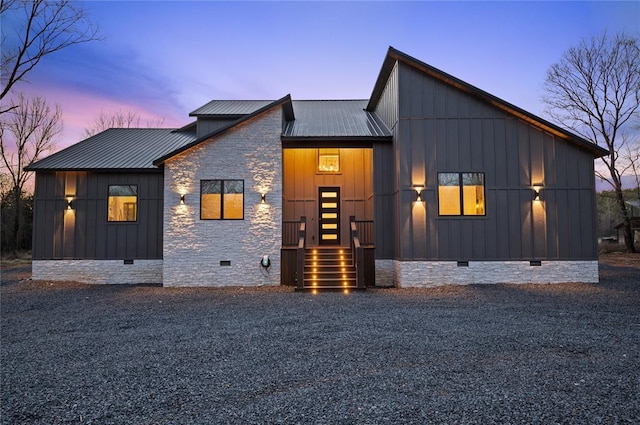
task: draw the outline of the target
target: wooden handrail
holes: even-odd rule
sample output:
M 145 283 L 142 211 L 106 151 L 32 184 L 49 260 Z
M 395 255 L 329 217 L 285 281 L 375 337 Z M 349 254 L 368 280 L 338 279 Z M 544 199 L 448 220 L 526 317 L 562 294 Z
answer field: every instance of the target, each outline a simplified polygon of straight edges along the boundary
M 350 216 L 351 238 L 351 244 L 353 260 L 356 270 L 356 283 L 358 289 L 365 289 L 364 274 L 364 252 L 363 248 L 360 243 L 356 221 L 354 216 Z
M 306 229 L 306 217 L 302 215 L 298 232 L 298 240 L 296 260 L 297 260 L 297 269 L 296 284 L 298 289 L 304 289 L 304 269 L 305 251 Z

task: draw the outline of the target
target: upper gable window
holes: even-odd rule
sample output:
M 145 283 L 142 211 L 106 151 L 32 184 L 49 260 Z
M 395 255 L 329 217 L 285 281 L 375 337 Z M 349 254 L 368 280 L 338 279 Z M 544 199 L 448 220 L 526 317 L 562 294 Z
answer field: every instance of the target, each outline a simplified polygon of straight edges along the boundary
M 244 200 L 244 180 L 201 180 L 201 219 L 206 220 L 240 220 L 244 218 L 243 214 Z
M 137 185 L 109 185 L 108 190 L 108 222 L 133 222 L 137 221 Z
M 340 173 L 340 149 L 318 149 L 318 172 L 325 173 Z
M 474 216 L 485 215 L 484 173 L 438 173 L 438 197 L 439 215 L 444 216 Z

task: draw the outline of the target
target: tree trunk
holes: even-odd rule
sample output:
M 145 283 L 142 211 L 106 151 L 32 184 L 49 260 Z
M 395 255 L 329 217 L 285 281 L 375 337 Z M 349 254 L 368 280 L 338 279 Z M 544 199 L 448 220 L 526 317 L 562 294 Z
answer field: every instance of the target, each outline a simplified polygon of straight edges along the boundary
M 617 185 L 615 188 L 616 198 L 619 209 L 623 218 L 625 245 L 627 252 L 632 253 L 636 252 L 634 244 L 634 236 L 632 228 L 628 210 L 625 203 L 621 185 Z
M 17 188 L 14 187 L 12 191 L 13 199 L 13 207 L 14 211 L 12 231 L 11 239 L 12 251 L 13 255 L 16 256 L 19 247 L 20 239 L 20 219 L 21 209 L 20 207 L 22 199 L 21 198 L 21 191 Z

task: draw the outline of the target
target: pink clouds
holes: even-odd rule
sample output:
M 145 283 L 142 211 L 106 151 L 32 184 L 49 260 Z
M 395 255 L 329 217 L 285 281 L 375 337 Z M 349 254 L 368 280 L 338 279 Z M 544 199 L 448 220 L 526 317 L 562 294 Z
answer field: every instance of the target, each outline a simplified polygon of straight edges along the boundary
M 52 105 L 58 103 L 62 109 L 64 125 L 63 134 L 57 144 L 60 150 L 78 142 L 85 138 L 85 129 L 91 127 L 101 113 L 107 114 L 132 111 L 140 117 L 140 127 L 150 126 L 172 128 L 180 127 L 189 122 L 188 111 L 185 111 L 182 117 L 155 111 L 153 106 L 142 105 L 114 100 L 86 91 L 82 91 L 75 88 L 64 88 L 60 86 L 33 84 L 25 84 L 16 88 L 29 96 L 42 96 Z

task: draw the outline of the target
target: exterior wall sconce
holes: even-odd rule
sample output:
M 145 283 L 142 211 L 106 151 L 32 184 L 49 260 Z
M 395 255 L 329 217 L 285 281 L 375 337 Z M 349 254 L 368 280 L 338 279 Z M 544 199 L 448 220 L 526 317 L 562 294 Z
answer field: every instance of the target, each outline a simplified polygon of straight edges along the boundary
M 261 203 L 264 204 L 266 203 L 266 193 L 262 193 L 261 196 Z
M 67 198 L 67 205 L 66 209 L 69 210 L 73 210 L 73 199 L 71 198 Z
M 541 193 L 540 193 L 542 188 L 541 185 L 535 185 L 533 188 L 533 201 L 541 201 Z
M 413 186 L 413 188 L 416 192 L 416 198 L 415 202 L 423 202 L 422 195 L 423 187 L 421 186 Z
M 180 205 L 184 205 L 185 203 L 185 194 L 181 194 L 180 197 Z

